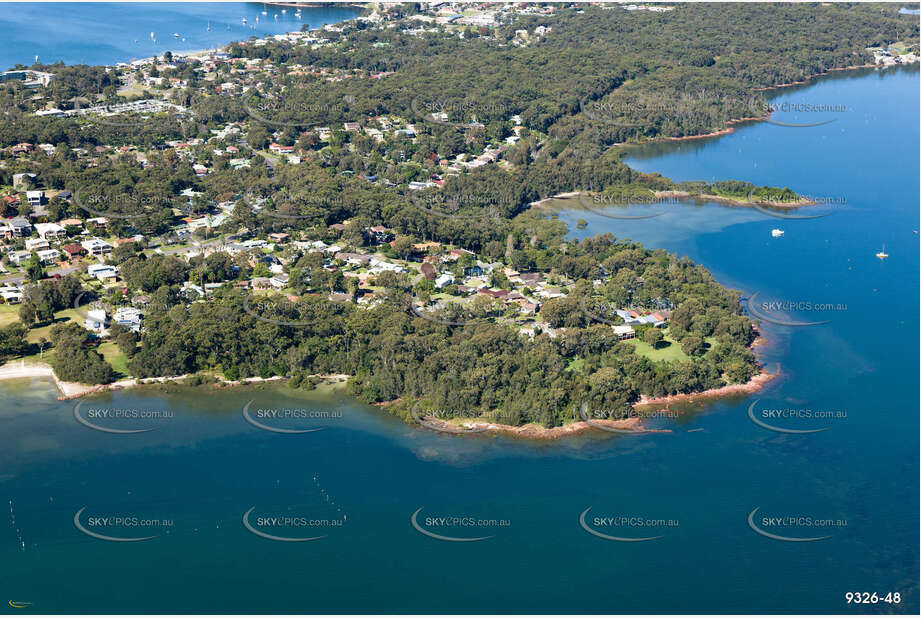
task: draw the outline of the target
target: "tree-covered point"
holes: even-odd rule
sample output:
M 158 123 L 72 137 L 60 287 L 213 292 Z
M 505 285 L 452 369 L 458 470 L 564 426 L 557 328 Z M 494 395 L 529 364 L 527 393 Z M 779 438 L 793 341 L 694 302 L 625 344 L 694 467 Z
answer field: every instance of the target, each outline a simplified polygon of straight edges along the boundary
M 562 224 L 527 214 L 510 221 L 509 254 L 522 267 L 570 277 L 575 283 L 567 298 L 547 302 L 541 316 L 555 332 L 525 336 L 517 324 L 486 319 L 467 324 L 445 324 L 417 316 L 409 309 L 409 280 L 404 276 L 380 276 L 375 283 L 388 285 L 379 304 L 371 307 L 328 301 L 322 296 L 302 295 L 295 303 L 283 296 L 247 296 L 247 292 L 226 286 L 209 299 L 187 305 L 173 287 L 162 286 L 153 294 L 141 343 L 129 366 L 134 376 L 147 377 L 216 371 L 231 379 L 278 375 L 292 376 L 296 384 L 315 374 L 348 374 L 350 393 L 364 402 L 423 400 L 445 410 L 476 411 L 507 424 L 535 422 L 551 427 L 570 420 L 582 402 L 591 402 L 617 416 L 642 395 L 656 396 L 697 391 L 746 381 L 759 370 L 753 354 L 746 348 L 755 337 L 749 320 L 742 315 L 736 295 L 723 288 L 701 267 L 660 250 L 650 251 L 607 234 L 575 242 L 564 241 Z M 595 303 L 621 306 L 675 307 L 669 336 L 678 339 L 690 359 L 676 363 L 654 362 L 636 353 L 631 345 L 618 341 L 610 325 L 582 309 Z M 592 283 L 602 269 L 613 276 L 600 288 Z M 310 271 L 310 259 L 297 265 Z M 579 360 L 577 372 L 566 369 Z

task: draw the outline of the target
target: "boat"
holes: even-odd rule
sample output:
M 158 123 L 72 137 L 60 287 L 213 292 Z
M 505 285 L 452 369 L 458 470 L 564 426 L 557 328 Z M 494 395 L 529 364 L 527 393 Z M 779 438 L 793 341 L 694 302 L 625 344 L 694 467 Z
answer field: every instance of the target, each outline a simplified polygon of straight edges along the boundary
M 176 33 L 174 32 L 173 36 L 178 39 L 180 37 L 179 33 Z
M 885 251 L 885 245 L 883 245 L 883 247 L 880 252 L 878 252 L 875 254 L 877 258 L 882 259 L 888 258 L 889 256 Z
M 780 229 L 772 229 L 771 233 L 772 237 L 780 237 L 784 236 L 784 231 Z
M 244 16 L 241 20 L 242 24 L 246 24 L 247 22 L 247 20 Z
M 210 20 L 207 25 L 207 26 L 206 30 L 209 31 L 211 30 L 210 24 Z

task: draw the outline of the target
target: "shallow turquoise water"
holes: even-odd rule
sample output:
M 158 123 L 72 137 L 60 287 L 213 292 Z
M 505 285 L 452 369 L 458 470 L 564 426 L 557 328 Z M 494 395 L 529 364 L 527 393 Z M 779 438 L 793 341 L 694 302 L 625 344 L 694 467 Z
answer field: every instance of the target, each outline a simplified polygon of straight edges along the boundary
M 179 392 L 124 391 L 84 401 L 81 415 L 96 407 L 174 412 L 171 419 L 98 423 L 117 428 L 156 428 L 144 434 L 118 435 L 91 430 L 73 419 L 74 402 L 57 402 L 47 382 L 0 383 L 5 404 L 0 416 L 0 498 L 12 501 L 14 521 L 0 523 L 0 584 L 7 596 L 42 612 L 462 612 L 542 613 L 647 612 L 863 613 L 918 611 L 918 234 L 918 71 L 902 70 L 823 79 L 803 89 L 781 91 L 778 99 L 844 102 L 852 109 L 829 125 L 795 129 L 756 123 L 719 139 L 675 144 L 630 158 L 631 165 L 679 180 L 732 178 L 789 187 L 810 195 L 846 196 L 847 205 L 826 218 L 786 222 L 755 212 L 716 205 L 674 206 L 662 217 L 627 223 L 584 212 L 565 213 L 575 236 L 609 231 L 689 256 L 747 295 L 845 304 L 822 326 L 799 328 L 766 325 L 765 360 L 783 374 L 760 394 L 697 407 L 668 433 L 622 437 L 592 434 L 547 444 L 432 433 L 347 402 L 314 399 L 280 388 Z M 749 420 L 747 410 L 756 397 L 773 406 L 847 411 L 846 418 L 818 422 L 776 421 L 790 427 L 830 427 L 822 433 L 794 435 L 766 431 Z M 341 410 L 343 415 L 276 425 L 323 430 L 287 436 L 248 425 L 241 412 L 251 400 L 250 409 Z M 746 520 L 756 506 L 762 515 L 846 519 L 846 526 L 770 528 L 793 538 L 830 534 L 818 542 L 783 542 L 757 535 Z M 278 535 L 326 537 L 308 542 L 274 542 L 247 531 L 241 517 L 254 506 L 254 514 L 342 520 L 342 525 L 258 527 Z M 847 591 L 901 592 L 901 605 L 847 606 Z M 442 528 L 425 521 L 429 515 L 504 520 L 510 525 Z M 158 528 L 91 524 L 91 517 L 152 517 L 172 524 Z M 83 507 L 80 525 L 113 536 L 160 535 L 145 542 L 113 542 L 92 538 L 75 528 L 74 515 Z M 594 516 L 674 520 L 678 525 L 604 527 Z M 610 535 L 660 538 L 643 543 L 601 539 L 580 528 L 579 515 L 590 506 L 589 527 Z M 418 508 L 423 529 L 455 537 L 494 536 L 477 542 L 444 542 L 419 533 L 409 520 Z M 882 263 L 873 256 L 884 242 L 891 257 Z M 786 229 L 784 238 L 770 238 L 774 226 Z M 589 221 L 586 231 L 575 230 L 577 217 Z

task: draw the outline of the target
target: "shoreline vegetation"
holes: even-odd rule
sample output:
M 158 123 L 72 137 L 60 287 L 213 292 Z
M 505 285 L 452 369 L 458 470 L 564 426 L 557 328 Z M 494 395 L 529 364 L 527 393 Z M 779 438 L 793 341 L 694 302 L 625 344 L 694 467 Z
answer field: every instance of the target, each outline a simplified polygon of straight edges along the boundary
M 486 420 L 468 419 L 455 419 L 448 421 L 431 417 L 422 417 L 429 429 L 437 431 L 439 427 L 456 434 L 487 435 L 503 434 L 526 439 L 552 440 L 592 431 L 604 431 L 597 426 L 610 428 L 624 433 L 671 433 L 672 429 L 650 429 L 644 425 L 641 418 L 635 417 L 614 420 L 598 419 L 588 422 L 579 420 L 552 427 L 544 427 L 534 423 L 519 426 L 502 424 Z M 141 379 L 131 378 L 101 385 L 88 385 L 62 381 L 55 374 L 50 365 L 35 363 L 13 362 L 0 366 L 0 381 L 17 379 L 50 378 L 61 394 L 57 399 L 61 401 L 77 399 L 98 393 L 116 391 L 137 386 L 164 385 L 193 376 L 177 376 Z M 643 396 L 633 404 L 633 410 L 652 405 L 694 401 L 698 399 L 716 399 L 728 396 L 754 393 L 763 389 L 767 383 L 780 375 L 780 369 L 773 373 L 763 369 L 744 384 L 731 384 L 706 391 L 651 398 Z M 268 378 L 254 377 L 241 380 L 227 380 L 218 378 L 217 385 L 225 387 L 284 381 L 289 378 L 282 376 L 273 376 Z M 352 377 L 342 374 L 312 376 L 336 383 Z M 386 410 L 391 405 L 401 404 L 402 399 L 388 402 L 380 402 L 370 405 Z
M 622 434 L 671 433 L 672 429 L 651 429 L 644 425 L 640 417 L 618 419 L 594 419 L 591 423 L 581 420 L 568 422 L 558 426 L 546 427 L 533 423 L 518 426 L 499 423 L 484 419 L 455 419 L 447 420 L 426 416 L 421 419 L 426 422 L 421 427 L 435 431 L 441 430 L 460 435 L 507 435 L 518 438 L 540 440 L 553 440 L 593 431 L 604 431 L 603 426 Z M 0 367 L 0 381 L 22 379 L 49 378 L 61 394 L 56 398 L 60 401 L 72 400 L 104 392 L 113 392 L 132 387 L 166 385 L 196 377 L 195 374 L 152 378 L 127 378 L 107 384 L 90 385 L 60 380 L 49 363 L 8 361 Z M 651 398 L 644 395 L 631 406 L 634 411 L 652 405 L 694 401 L 700 399 L 712 399 L 758 392 L 781 373 L 779 366 L 773 374 L 764 367 L 744 384 L 731 384 L 695 393 L 684 393 Z M 201 384 L 223 387 L 243 386 L 288 380 L 289 376 L 253 377 L 237 380 L 230 380 L 214 375 L 212 380 Z M 320 374 L 307 377 L 320 379 L 334 388 L 343 386 L 353 377 L 346 374 Z M 404 401 L 400 398 L 390 401 L 369 404 L 389 412 L 388 407 L 401 405 Z M 749 348 L 753 350 L 764 345 L 765 339 L 759 335 Z

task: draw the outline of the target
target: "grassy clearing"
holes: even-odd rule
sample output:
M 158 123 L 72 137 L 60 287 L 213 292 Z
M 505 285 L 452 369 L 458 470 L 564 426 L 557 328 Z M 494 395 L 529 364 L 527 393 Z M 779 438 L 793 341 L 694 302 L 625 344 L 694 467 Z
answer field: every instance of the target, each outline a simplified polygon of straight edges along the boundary
M 56 312 L 52 323 L 36 328 L 30 330 L 27 336 L 27 340 L 32 343 L 38 343 L 42 337 L 50 341 L 50 331 L 54 325 L 65 323 L 69 321 L 73 321 L 82 326 L 84 318 L 78 314 L 76 309 L 72 308 Z
M 666 361 L 668 362 L 690 360 L 690 357 L 685 354 L 681 349 L 679 343 L 666 336 L 658 345 L 655 349 L 651 346 L 643 341 L 637 338 L 625 340 L 624 343 L 634 346 L 636 353 L 653 361 Z
M 19 321 L 18 311 L 19 313 L 19 305 L 2 304 L 0 307 L 0 328 Z
M 116 344 L 111 342 L 99 344 L 97 350 L 119 375 L 116 377 L 121 378 L 129 377 L 131 375 L 127 366 L 128 358 L 125 354 L 123 354 Z

